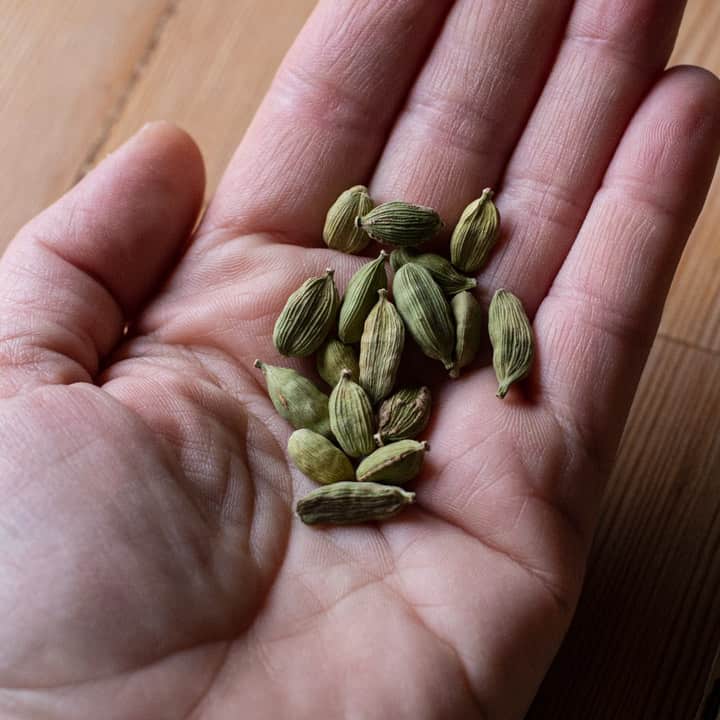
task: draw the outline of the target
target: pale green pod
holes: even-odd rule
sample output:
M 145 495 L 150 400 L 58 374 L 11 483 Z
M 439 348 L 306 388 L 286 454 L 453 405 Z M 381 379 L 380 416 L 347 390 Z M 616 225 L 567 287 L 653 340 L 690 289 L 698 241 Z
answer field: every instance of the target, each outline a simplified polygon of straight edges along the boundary
M 329 405 L 330 427 L 341 448 L 350 457 L 357 458 L 371 453 L 375 446 L 373 438 L 374 428 L 374 418 L 369 398 L 361 386 L 351 380 L 351 374 L 349 370 L 344 370 L 341 375 L 341 379 L 334 388 L 329 399 Z
M 278 413 L 296 429 L 307 428 L 327 437 L 331 435 L 329 417 L 328 396 L 323 393 L 309 380 L 294 370 L 270 365 L 256 359 L 255 366 L 261 370 L 266 380 L 269 397 Z
M 390 257 L 389 259 L 391 268 L 395 273 L 401 267 L 409 262 L 412 262 L 420 254 L 416 247 L 400 247 L 395 249 L 390 253 Z
M 409 262 L 413 262 L 425 268 L 444 292 L 451 296 L 466 290 L 471 290 L 477 286 L 477 281 L 458 272 L 449 260 L 439 255 L 432 253 L 418 253 L 408 248 L 399 248 L 391 253 L 390 259 L 391 267 L 395 271 Z
M 432 238 L 443 226 L 442 222 L 437 212 L 431 208 L 420 206 L 398 201 L 392 201 L 378 206 L 356 221 L 357 226 L 362 229 L 372 238 L 379 242 L 400 246 L 411 246 L 420 244 Z
M 273 342 L 278 351 L 283 355 L 304 357 L 314 353 L 323 342 L 332 328 L 336 318 L 339 305 L 339 296 L 334 282 L 332 269 L 327 269 L 324 276 L 307 279 L 296 291 L 291 294 L 275 324 L 273 335 Z
M 356 471 L 356 477 L 359 482 L 370 482 L 400 484 L 410 481 L 418 475 L 422 466 L 425 452 L 429 451 L 429 445 L 426 441 L 419 442 L 412 440 L 402 440 L 381 447 L 376 450 L 359 464 Z
M 452 264 L 462 272 L 475 273 L 484 265 L 499 236 L 500 222 L 500 215 L 493 201 L 493 191 L 488 188 L 483 191 L 481 197 L 469 204 L 463 212 L 451 236 L 450 251 Z
M 402 389 L 383 402 L 378 410 L 378 430 L 375 436 L 376 443 L 380 446 L 402 440 L 415 438 L 426 429 L 430 418 L 431 410 L 431 394 L 427 387 L 409 388 Z
M 305 475 L 316 482 L 325 485 L 338 482 L 355 480 L 354 467 L 346 455 L 325 437 L 308 429 L 301 429 L 295 431 L 289 438 L 287 449 L 288 453 L 296 467 Z
M 452 297 L 451 306 L 455 322 L 455 331 L 456 339 L 454 365 L 450 372 L 450 377 L 459 378 L 460 370 L 470 364 L 476 356 L 482 342 L 483 332 L 482 311 L 480 305 L 470 292 L 462 292 Z
M 418 345 L 428 357 L 440 360 L 446 369 L 451 369 L 453 365 L 452 357 L 455 343 L 453 322 L 450 307 L 440 288 L 426 269 L 414 263 L 408 263 L 399 269 L 395 276 L 393 291 L 397 308 L 407 327 Z
M 343 343 L 354 343 L 360 340 L 366 318 L 376 302 L 378 290 L 387 288 L 387 278 L 385 263 L 388 253 L 381 251 L 380 255 L 374 260 L 362 266 L 353 276 L 348 284 L 340 310 L 338 322 L 338 336 Z
M 354 481 L 337 483 L 315 489 L 299 501 L 296 506 L 296 511 L 301 520 L 307 524 L 345 525 L 386 520 L 396 515 L 406 506 L 413 503 L 415 499 L 415 493 L 406 491 L 401 488 L 373 483 L 359 483 Z
M 497 393 L 498 398 L 504 398 L 512 384 L 527 377 L 531 370 L 534 353 L 534 343 L 531 325 L 520 300 L 508 290 L 499 289 L 494 295 L 490 304 L 488 316 L 488 329 L 491 343 L 493 347 L 493 364 L 499 385 Z
M 359 365 L 360 370 L 359 383 L 364 388 L 373 404 L 375 404 L 390 394 L 394 386 L 404 346 L 405 328 L 401 317 L 393 304 L 387 297 L 387 289 L 378 290 L 379 299 L 367 318 L 361 339 Z
M 357 185 L 343 192 L 331 207 L 327 214 L 323 232 L 323 240 L 329 248 L 352 254 L 362 251 L 370 241 L 369 236 L 361 229 L 357 227 L 355 222 L 357 218 L 370 212 L 374 205 L 365 186 Z
M 351 371 L 351 377 L 357 381 L 359 377 L 359 365 L 355 352 L 352 347 L 335 338 L 329 338 L 318 351 L 316 358 L 317 370 L 322 379 L 333 388 L 340 379 L 342 370 L 346 368 Z

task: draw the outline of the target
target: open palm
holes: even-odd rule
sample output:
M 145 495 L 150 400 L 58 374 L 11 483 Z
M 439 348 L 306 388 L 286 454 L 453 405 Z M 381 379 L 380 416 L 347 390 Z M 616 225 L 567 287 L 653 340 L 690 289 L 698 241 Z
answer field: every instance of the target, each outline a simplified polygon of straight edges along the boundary
M 575 606 L 602 490 L 679 254 L 704 200 L 717 155 L 720 84 L 707 72 L 687 67 L 662 74 L 682 10 L 680 0 L 399 1 L 323 0 L 291 51 L 189 245 L 203 191 L 202 160 L 189 138 L 167 124 L 151 124 L 18 235 L 0 265 L 0 559 L 0 707 L 3 717 L 121 719 L 522 717 L 562 638 Z M 333 265 L 341 291 L 361 260 L 318 247 L 325 210 L 341 190 L 366 181 L 376 202 L 399 198 L 434 206 L 449 224 L 486 185 L 496 186 L 505 234 L 480 283 L 484 297 L 502 285 L 520 295 L 534 320 L 538 357 L 531 381 L 499 402 L 491 368 L 472 368 L 458 381 L 445 380 L 431 363 L 421 369 L 436 397 L 427 465 L 416 487 L 419 504 L 386 525 L 322 530 L 306 528 L 292 514 L 293 501 L 312 486 L 286 462 L 285 445 L 290 428 L 275 414 L 252 360 L 278 361 L 271 341 L 272 325 L 287 296 L 307 277 Z

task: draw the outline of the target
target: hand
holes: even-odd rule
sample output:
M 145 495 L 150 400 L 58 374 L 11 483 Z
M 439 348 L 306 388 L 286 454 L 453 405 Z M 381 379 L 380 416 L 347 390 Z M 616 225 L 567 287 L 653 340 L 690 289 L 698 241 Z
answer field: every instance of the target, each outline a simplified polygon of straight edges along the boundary
M 706 71 L 683 67 L 662 74 L 684 4 L 678 0 L 488 2 L 323 0 L 290 53 L 183 256 L 203 195 L 202 161 L 191 139 L 167 124 L 150 124 L 17 236 L 0 264 L 0 459 L 0 540 L 2 567 L 0 590 L 0 707 L 4 718 L 143 718 L 520 718 L 562 639 L 576 603 L 603 487 L 679 255 L 704 200 L 719 149 L 720 83 Z M 292 514 L 293 501 L 312 486 L 286 462 L 288 428 L 271 407 L 253 360 L 279 361 L 270 343 L 273 323 L 286 298 L 305 278 L 332 264 L 341 289 L 360 261 L 319 247 L 324 213 L 340 190 L 367 181 L 376 201 L 400 198 L 434 206 L 449 223 L 487 185 L 497 188 L 504 239 L 480 279 L 485 294 L 504 285 L 520 295 L 534 320 L 538 356 L 531 380 L 499 402 L 492 368 L 472 368 L 458 381 L 437 381 L 427 469 L 416 486 L 420 505 L 377 527 L 320 530 L 303 527 Z

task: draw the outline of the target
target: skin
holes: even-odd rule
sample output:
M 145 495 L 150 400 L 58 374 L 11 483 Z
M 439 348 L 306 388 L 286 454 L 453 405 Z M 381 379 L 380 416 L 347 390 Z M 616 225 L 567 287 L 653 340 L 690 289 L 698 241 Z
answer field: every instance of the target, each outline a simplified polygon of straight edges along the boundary
M 163 122 L 148 126 L 18 234 L 0 264 L 0 715 L 10 718 L 200 719 L 251 718 L 522 718 L 573 616 L 605 482 L 676 264 L 708 190 L 720 143 L 720 82 L 706 71 L 687 67 L 663 72 L 684 4 L 673 0 L 383 1 L 323 0 L 293 47 L 189 244 L 204 191 L 200 152 L 186 134 Z M 320 247 L 324 213 L 342 189 L 367 182 L 376 201 L 400 198 L 436 207 L 449 225 L 485 186 L 496 187 L 505 234 L 479 282 L 487 291 L 506 286 L 522 298 L 534 323 L 538 357 L 531 379 L 500 402 L 492 369 L 486 365 L 450 382 L 428 361 L 426 374 L 435 398 L 428 462 L 416 489 L 420 505 L 382 526 L 321 530 L 306 529 L 292 514 L 293 502 L 312 486 L 288 465 L 284 449 L 290 429 L 273 411 L 252 360 L 279 361 L 271 346 L 272 325 L 286 298 L 307 277 L 333 266 L 341 290 L 361 261 Z

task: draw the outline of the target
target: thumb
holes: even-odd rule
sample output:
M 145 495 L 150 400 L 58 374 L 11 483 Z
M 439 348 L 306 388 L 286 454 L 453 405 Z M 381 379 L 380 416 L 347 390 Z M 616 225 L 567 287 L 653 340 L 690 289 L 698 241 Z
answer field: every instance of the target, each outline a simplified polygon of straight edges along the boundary
M 187 134 L 166 122 L 148 124 L 69 192 L 20 231 L 0 261 L 0 396 L 7 396 L 46 383 L 66 383 L 92 380 L 102 357 L 111 350 L 121 337 L 125 320 L 135 314 L 169 270 L 194 226 L 204 194 L 204 169 L 199 149 Z

